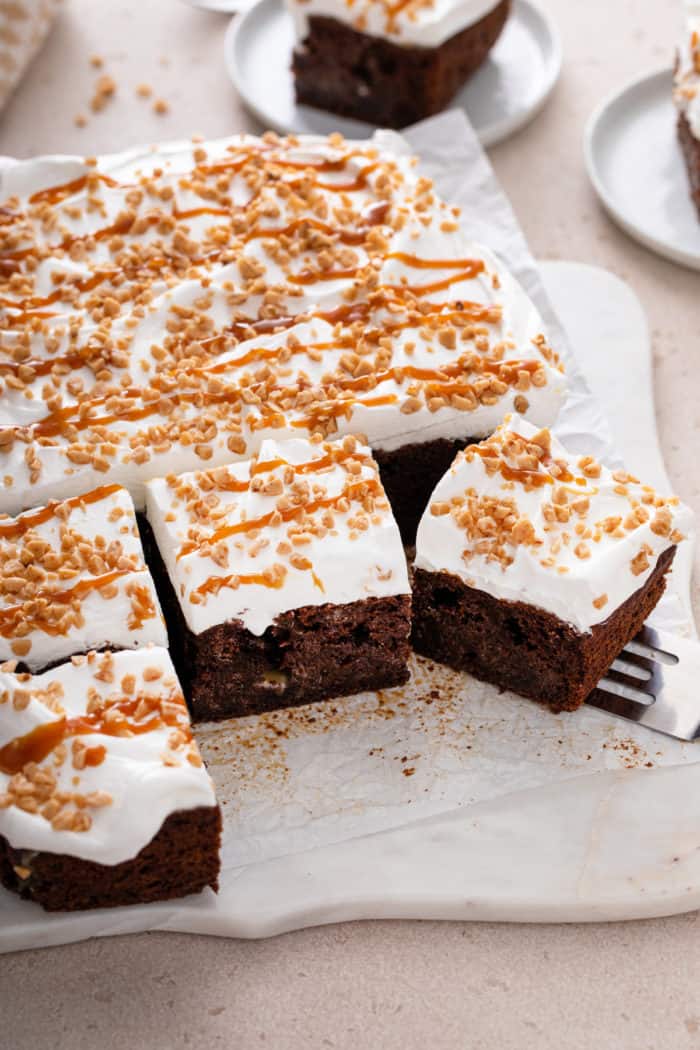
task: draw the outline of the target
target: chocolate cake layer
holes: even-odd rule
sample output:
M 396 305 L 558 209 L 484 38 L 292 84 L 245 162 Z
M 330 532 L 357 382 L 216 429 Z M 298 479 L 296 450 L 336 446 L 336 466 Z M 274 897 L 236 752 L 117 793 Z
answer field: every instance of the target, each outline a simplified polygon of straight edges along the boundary
M 501 33 L 510 12 L 511 0 L 503 0 L 496 8 L 475 24 L 456 34 L 440 46 L 433 48 L 403 46 L 359 31 L 332 18 L 311 16 L 308 35 L 294 51 L 292 64 L 297 102 L 386 127 L 401 128 L 443 110 L 468 78 L 482 64 Z
M 437 483 L 450 466 L 457 453 L 468 445 L 477 442 L 482 439 L 467 437 L 462 439 L 439 438 L 428 442 L 407 444 L 393 451 L 374 451 L 374 457 L 379 467 L 381 479 L 405 544 L 410 545 L 415 542 L 417 526 Z
M 691 197 L 695 205 L 700 219 L 700 142 L 693 133 L 686 117 L 680 113 L 678 120 L 678 135 L 688 172 L 690 187 Z
M 661 554 L 654 570 L 646 583 L 603 622 L 582 634 L 550 612 L 525 603 L 500 600 L 468 586 L 452 574 L 415 569 L 413 603 L 414 613 L 412 644 L 418 653 L 500 687 L 549 705 L 554 711 L 573 710 L 581 705 L 627 643 L 636 635 L 659 600 L 665 588 L 665 574 L 670 569 L 676 548 L 672 547 Z
M 141 519 L 142 536 L 169 628 L 171 653 L 194 721 L 218 720 L 309 703 L 328 698 L 405 684 L 409 677 L 407 662 L 410 650 L 411 601 L 409 595 L 368 599 L 347 604 L 311 606 L 281 614 L 261 636 L 254 635 L 238 621 L 228 621 L 196 635 L 188 628 L 146 519 Z
M 6 888 L 19 894 L 22 898 L 36 902 L 48 911 L 69 911 L 132 905 L 172 899 L 200 892 L 209 885 L 215 891 L 218 887 L 221 816 L 219 808 L 214 806 L 176 812 L 167 817 L 156 836 L 133 859 L 111 866 L 104 865 L 69 855 L 27 851 L 11 847 L 4 837 L 0 835 L 0 880 Z

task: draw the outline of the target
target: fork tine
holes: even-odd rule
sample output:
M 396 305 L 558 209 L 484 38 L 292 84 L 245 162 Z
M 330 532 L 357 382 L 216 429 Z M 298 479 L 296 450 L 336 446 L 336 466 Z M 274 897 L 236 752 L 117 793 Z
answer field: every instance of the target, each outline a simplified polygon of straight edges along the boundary
M 624 651 L 588 698 L 587 703 L 611 714 L 685 741 L 692 741 L 700 737 L 700 644 L 696 641 L 678 637 L 646 626 L 641 633 Z M 640 680 L 631 669 L 651 671 L 649 680 Z

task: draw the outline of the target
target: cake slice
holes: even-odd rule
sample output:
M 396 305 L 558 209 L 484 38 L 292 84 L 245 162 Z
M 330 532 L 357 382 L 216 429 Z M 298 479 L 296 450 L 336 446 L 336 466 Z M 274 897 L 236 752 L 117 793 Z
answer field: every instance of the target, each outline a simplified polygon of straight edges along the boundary
M 167 645 L 167 634 L 151 575 L 146 565 L 132 500 L 127 491 L 116 485 L 107 485 L 14 517 L 0 516 L 0 661 L 15 659 L 32 672 L 43 670 L 72 656 L 96 649 L 136 648 L 145 644 Z
M 40 675 L 15 674 L 11 663 L 0 667 L 0 880 L 8 888 L 52 911 L 108 907 L 158 901 L 217 888 L 221 819 L 211 782 L 192 736 L 185 703 L 168 652 L 158 646 L 137 651 L 90 653 Z
M 410 591 L 401 539 L 369 449 L 350 435 L 332 444 L 316 440 L 263 441 L 258 458 L 228 467 L 153 480 L 147 484 L 146 511 L 163 566 L 155 574 L 171 629 L 171 644 L 195 720 L 222 719 L 404 683 L 409 675 Z
M 294 20 L 296 40 L 292 64 L 297 102 L 386 127 L 401 128 L 443 110 L 470 76 L 482 64 L 501 33 L 510 12 L 510 0 L 363 0 L 286 0 Z
M 700 4 L 695 0 L 686 0 L 685 6 L 686 12 L 685 31 L 678 55 L 674 81 L 674 99 L 678 114 L 678 135 L 688 171 L 691 197 L 697 209 L 700 219 Z
M 661 597 L 676 548 L 690 524 L 691 512 L 676 500 L 663 498 L 622 470 L 613 473 L 590 457 L 570 455 L 550 433 L 509 417 L 489 440 L 463 450 L 439 483 L 419 525 L 415 560 L 413 645 L 417 652 L 491 683 L 548 704 L 553 710 L 572 710 L 581 705 L 629 640 L 634 637 Z

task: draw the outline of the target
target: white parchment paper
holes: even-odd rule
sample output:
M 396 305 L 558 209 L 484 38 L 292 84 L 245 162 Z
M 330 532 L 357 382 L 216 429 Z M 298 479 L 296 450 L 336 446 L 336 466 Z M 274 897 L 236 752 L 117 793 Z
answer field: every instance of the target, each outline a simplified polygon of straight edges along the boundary
M 531 799 L 533 791 L 557 792 L 562 781 L 590 774 L 693 763 L 697 751 L 586 707 L 573 714 L 560 715 L 415 657 L 411 682 L 405 687 L 247 719 L 198 727 L 197 736 L 224 811 L 222 893 L 179 904 L 49 918 L 39 909 L 0 891 L 0 951 L 6 927 L 5 949 L 157 927 L 218 931 L 205 915 L 220 916 L 223 931 L 238 929 L 228 913 L 237 887 L 249 884 L 259 863 L 287 857 L 292 872 L 293 855 L 472 807 L 475 813 L 499 799 Z M 555 430 L 570 447 L 618 463 L 606 421 L 586 385 L 547 297 L 519 225 L 464 114 L 452 111 L 413 128 L 404 135 L 442 197 L 462 207 L 463 221 L 473 237 L 492 246 L 527 290 L 545 318 L 551 341 L 565 361 L 570 394 Z M 659 626 L 679 627 L 679 609 L 671 602 L 659 612 Z M 276 876 L 275 894 L 284 893 L 284 879 Z

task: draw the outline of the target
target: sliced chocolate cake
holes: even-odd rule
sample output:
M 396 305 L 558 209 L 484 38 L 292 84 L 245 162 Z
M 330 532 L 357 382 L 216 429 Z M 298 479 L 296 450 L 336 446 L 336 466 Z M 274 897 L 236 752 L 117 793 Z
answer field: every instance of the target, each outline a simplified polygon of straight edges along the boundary
M 9 889 L 51 911 L 109 907 L 165 900 L 217 887 L 221 820 L 212 785 L 191 734 L 186 706 L 167 650 L 150 646 L 138 651 L 91 653 L 39 675 L 17 674 L 10 663 L 0 667 L 0 880 Z
M 171 644 L 195 720 L 221 719 L 404 683 L 409 677 L 410 591 L 400 535 L 369 449 L 350 435 L 330 444 L 316 440 L 263 441 L 258 458 L 233 466 L 153 480 L 147 484 L 146 514 L 163 564 L 156 576 L 171 627 Z
M 0 660 L 18 659 L 22 667 L 35 672 L 92 649 L 136 648 L 146 644 L 167 645 L 167 633 L 150 573 L 146 565 L 130 493 L 116 485 L 106 485 L 75 497 L 52 503 L 13 518 L 0 515 Z
M 401 128 L 442 111 L 472 74 L 482 65 L 501 33 L 509 15 L 512 0 L 357 0 L 286 0 L 295 24 L 296 43 L 292 64 L 297 102 L 384 127 Z
M 546 431 L 510 417 L 489 440 L 462 451 L 436 489 L 418 528 L 415 565 L 413 645 L 418 652 L 484 680 L 550 705 L 555 710 L 572 710 L 581 705 L 625 645 L 637 633 L 660 599 L 676 548 L 690 524 L 690 512 L 675 499 L 664 499 L 624 471 L 611 472 L 589 456 L 572 456 Z

